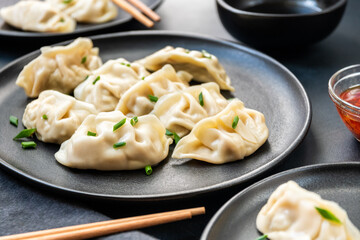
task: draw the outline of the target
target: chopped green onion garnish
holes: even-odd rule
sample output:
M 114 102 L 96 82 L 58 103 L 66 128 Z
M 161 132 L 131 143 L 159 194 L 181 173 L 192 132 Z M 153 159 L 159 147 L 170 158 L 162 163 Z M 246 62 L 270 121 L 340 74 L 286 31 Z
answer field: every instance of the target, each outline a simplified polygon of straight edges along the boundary
M 145 168 L 145 172 L 147 176 L 148 174 L 148 176 L 152 174 L 153 171 L 151 166 L 149 165 L 148 164 Z
M 202 91 L 199 95 L 199 102 L 201 106 L 204 106 L 204 103 Z
M 202 50 L 202 56 L 205 58 L 211 59 L 212 57 L 212 55 L 206 51 L 204 50 Z
M 65 22 L 64 18 L 62 18 L 61 17 L 60 22 Z
M 166 128 L 166 132 L 165 135 L 169 136 L 173 136 L 174 135 L 173 132 L 172 132 L 167 129 Z
M 134 126 L 138 121 L 138 117 L 137 116 L 133 117 L 130 121 L 131 125 Z
M 264 235 L 260 237 L 255 240 L 266 240 L 268 236 L 269 235 Z
M 150 101 L 155 102 L 159 101 L 158 100 L 158 97 L 152 95 L 148 95 L 148 96 L 150 100 Z
M 315 208 L 324 219 L 340 224 L 341 224 L 341 222 L 334 214 L 329 211 L 328 210 L 317 207 L 315 207 Z
M 87 60 L 87 56 L 84 56 L 81 61 L 81 64 L 84 64 Z
M 37 144 L 33 141 L 30 141 L 26 142 L 21 142 L 22 148 L 26 149 L 31 148 L 36 148 Z
M 232 123 L 232 128 L 235 129 L 236 129 L 237 126 L 239 121 L 239 117 L 237 116 L 235 116 Z
M 129 63 L 125 65 L 128 67 L 131 67 L 131 64 Z
M 189 54 L 187 53 L 190 53 L 190 50 L 186 49 L 185 52 L 185 53 Z
M 14 140 L 24 138 L 30 137 L 31 136 L 35 133 L 36 129 L 37 128 L 34 128 L 30 129 L 25 129 L 23 130 L 17 135 L 13 138 Z
M 18 118 L 14 116 L 10 116 L 9 119 L 11 124 L 17 127 L 18 125 Z
M 119 143 L 115 143 L 113 146 L 113 148 L 118 148 L 126 145 L 126 142 L 117 142 Z
M 93 84 L 94 86 L 96 82 L 100 80 L 100 76 L 96 76 L 98 77 L 93 81 Z
M 64 5 L 65 4 L 68 4 L 72 2 L 74 0 L 63 0 Z
M 47 120 L 48 118 L 46 114 L 45 113 L 42 117 L 42 119 Z
M 177 144 L 179 142 L 180 138 L 177 134 L 178 133 L 173 132 L 174 140 L 175 140 L 175 144 Z
M 122 62 L 121 65 L 126 65 L 126 63 Z
M 88 79 L 89 75 L 87 75 L 84 80 L 84 81 Z
M 87 132 L 87 136 L 96 136 L 96 133 L 89 131 Z
M 125 124 L 126 120 L 126 118 L 123 119 L 117 123 L 113 126 L 113 131 L 115 131 Z
M 144 80 L 145 78 L 145 76 L 140 79 Z

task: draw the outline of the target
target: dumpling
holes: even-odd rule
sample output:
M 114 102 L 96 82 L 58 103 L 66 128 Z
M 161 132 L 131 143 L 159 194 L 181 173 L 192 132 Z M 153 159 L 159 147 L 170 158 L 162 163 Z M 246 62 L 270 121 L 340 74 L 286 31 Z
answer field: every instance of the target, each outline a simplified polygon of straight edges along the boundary
M 131 122 L 130 118 L 126 117 L 119 111 L 101 113 L 97 115 L 89 115 L 70 139 L 62 144 L 60 149 L 55 155 L 56 160 L 63 165 L 70 167 L 84 169 L 111 170 L 130 170 L 143 168 L 148 165 L 153 165 L 157 164 L 167 157 L 170 143 L 172 143 L 172 139 L 166 137 L 165 133 L 165 129 L 161 122 L 153 115 L 149 115 L 138 117 L 137 121 Z
M 36 135 L 38 139 L 44 142 L 56 143 L 60 144 L 70 138 L 86 117 L 90 114 L 96 114 L 97 112 L 94 106 L 91 104 L 79 101 L 72 97 L 53 90 L 47 90 L 40 94 L 38 99 L 34 100 L 28 104 L 25 110 L 22 121 L 26 128 L 36 128 Z
M 172 157 L 180 159 L 185 158 L 191 158 L 204 161 L 215 164 L 220 164 L 241 159 L 255 152 L 268 138 L 268 129 L 265 123 L 265 119 L 263 114 L 257 111 L 251 109 L 245 108 L 243 102 L 237 99 L 230 101 L 226 108 L 214 116 L 203 119 L 196 124 L 190 134 L 182 138 L 175 147 Z M 238 119 L 237 124 L 235 119 Z
M 117 14 L 117 7 L 113 4 L 111 0 L 71 0 L 67 1 L 61 0 L 47 0 L 45 1 L 51 4 L 58 9 L 69 15 L 79 22 L 92 23 L 102 23 L 107 22 L 116 18 Z
M 267 235 L 270 240 L 360 240 L 360 231 L 351 223 L 345 210 L 340 207 L 337 203 L 330 201 L 324 200 L 317 194 L 301 188 L 296 182 L 290 181 L 279 186 L 271 195 L 266 205 L 262 208 L 257 217 L 256 222 L 258 230 Z M 341 223 L 336 223 L 328 220 L 322 217 L 315 207 L 330 211 Z
M 231 81 L 221 64 L 219 62 L 216 56 L 210 54 L 204 51 L 200 52 L 195 50 L 191 51 L 179 47 L 175 48 L 170 46 L 168 46 L 138 61 L 148 69 L 152 71 L 156 71 L 166 64 L 170 64 L 174 67 L 176 71 L 180 71 L 180 70 L 188 72 L 192 75 L 195 80 L 202 82 L 215 82 L 219 85 L 221 89 L 226 90 L 234 91 L 234 89 L 231 85 Z
M 113 111 L 117 105 L 121 97 L 129 88 L 137 83 L 144 77 L 149 75 L 149 74 L 144 67 L 136 63 L 130 63 L 126 60 L 122 58 L 114 60 L 110 60 L 98 69 L 93 72 L 85 81 L 75 88 L 74 93 L 75 98 L 93 104 L 99 112 Z
M 196 123 L 205 118 L 216 114 L 222 110 L 227 106 L 228 102 L 221 94 L 219 87 L 216 83 L 210 83 L 192 86 L 181 91 L 168 94 L 160 98 L 156 104 L 152 113 L 156 115 L 168 130 L 177 133 L 178 136 L 182 137 L 191 131 Z M 202 96 L 202 101 L 199 100 L 200 92 Z
M 45 47 L 41 48 L 41 55 L 25 66 L 18 77 L 16 83 L 18 86 L 23 87 L 27 96 L 32 97 L 37 97 L 41 91 L 50 89 L 59 91 L 63 93 L 71 93 L 77 85 L 78 85 L 85 79 L 87 75 L 90 75 L 91 71 L 96 69 L 102 65 L 100 57 L 98 56 L 99 52 L 98 48 L 93 48 L 93 44 L 91 40 L 87 38 L 79 38 L 67 46 Z
M 30 0 L 28 1 L 21 1 L 14 5 L 2 8 L 0 12 L 1 17 L 3 18 L 5 22 L 12 26 L 26 31 L 45 32 L 57 32 L 62 33 L 69 32 L 73 32 L 76 26 L 76 22 L 72 18 L 65 14 L 61 12 L 49 4 L 41 1 Z
M 180 90 L 182 90 L 189 86 L 188 83 L 191 79 L 191 75 L 185 72 L 180 72 L 176 73 L 174 69 L 171 65 L 165 65 L 163 68 L 150 75 L 140 82 L 131 87 L 129 90 L 124 93 L 119 102 L 116 109 L 129 116 L 139 116 L 144 115 L 149 113 L 153 110 L 156 100 L 166 94 Z

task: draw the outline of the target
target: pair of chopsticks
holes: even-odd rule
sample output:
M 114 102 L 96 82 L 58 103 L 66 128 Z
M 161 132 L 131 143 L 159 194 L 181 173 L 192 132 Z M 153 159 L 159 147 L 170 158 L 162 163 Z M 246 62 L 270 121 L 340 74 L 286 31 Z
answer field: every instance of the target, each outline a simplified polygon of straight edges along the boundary
M 157 225 L 191 218 L 193 216 L 203 214 L 205 213 L 205 207 L 198 207 L 200 208 L 195 208 L 173 211 L 126 218 L 79 225 L 59 228 L 12 235 L 0 237 L 0 240 L 16 240 L 20 239 L 31 240 L 61 240 L 70 240 L 84 239 L 102 236 L 120 232 L 153 226 Z
M 150 19 L 145 16 L 146 15 L 152 19 L 154 21 L 158 21 L 160 20 L 160 16 L 152 10 L 139 0 L 127 0 L 129 1 L 123 0 L 111 0 L 121 8 L 130 14 L 136 19 L 144 25 L 149 28 L 153 27 L 154 23 Z M 141 14 L 142 11 L 145 15 Z

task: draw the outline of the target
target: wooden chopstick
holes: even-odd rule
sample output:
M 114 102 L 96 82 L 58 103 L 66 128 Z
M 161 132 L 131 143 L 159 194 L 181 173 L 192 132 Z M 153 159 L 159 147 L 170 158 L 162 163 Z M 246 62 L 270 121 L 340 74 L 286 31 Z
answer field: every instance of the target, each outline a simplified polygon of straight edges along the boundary
M 193 216 L 203 214 L 205 213 L 205 207 L 198 207 L 200 208 L 195 208 L 173 211 L 126 218 L 79 225 L 59 228 L 39 231 L 32 232 L 0 237 L 0 240 L 16 240 L 20 239 L 33 240 L 37 239 L 40 240 L 44 239 L 51 240 L 57 240 L 61 239 L 66 240 L 71 240 L 91 238 L 105 235 L 147 227 L 191 218 Z
M 147 6 L 142 2 L 139 0 L 127 0 L 132 4 L 149 17 L 154 21 L 160 21 L 160 16 Z

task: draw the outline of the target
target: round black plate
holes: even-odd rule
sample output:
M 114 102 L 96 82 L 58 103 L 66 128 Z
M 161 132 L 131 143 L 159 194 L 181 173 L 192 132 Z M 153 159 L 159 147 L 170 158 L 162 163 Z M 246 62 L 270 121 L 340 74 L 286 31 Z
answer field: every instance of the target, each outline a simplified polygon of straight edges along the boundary
M 131 20 L 132 16 L 120 8 L 118 8 L 118 13 L 117 17 L 113 20 L 105 23 L 97 24 L 89 24 L 77 23 L 77 26 L 74 32 L 68 33 L 48 33 L 28 32 L 17 29 L 11 26 L 4 22 L 0 16 L 0 37 L 14 37 L 35 39 L 44 38 L 48 39 L 50 38 L 54 39 L 60 37 L 69 39 L 71 37 L 80 36 L 81 34 L 85 34 L 92 33 L 96 31 L 108 29 L 113 27 L 118 26 L 125 24 Z M 161 4 L 162 0 L 142 0 L 142 2 L 152 9 L 155 9 Z M 0 8 L 13 5 L 21 0 L 0 0 Z
M 225 239 L 229 240 L 234 239 L 256 239 L 262 235 L 256 228 L 256 217 L 260 210 L 266 203 L 272 192 L 280 185 L 290 180 L 293 180 L 306 189 L 317 193 L 321 195 L 323 199 L 334 201 L 340 204 L 341 207 L 345 209 L 354 225 L 360 227 L 360 210 L 359 206 L 360 192 L 360 163 L 342 163 L 340 164 L 330 164 L 312 165 L 283 172 L 270 177 L 259 182 L 249 187 L 233 197 L 215 214 L 208 224 L 203 233 L 201 238 L 202 240 L 221 239 Z
M 309 127 L 311 113 L 309 100 L 302 86 L 293 74 L 279 63 L 267 56 L 254 50 L 232 43 L 211 38 L 182 33 L 155 31 L 143 31 L 105 35 L 93 37 L 94 45 L 100 47 L 100 55 L 104 61 L 121 57 L 125 58 L 131 61 L 142 58 L 167 45 L 180 46 L 189 49 L 205 50 L 217 56 L 229 75 L 236 90 L 233 95 L 223 91 L 226 97 L 237 97 L 244 101 L 247 107 L 256 109 L 264 113 L 270 133 L 268 140 L 256 153 L 243 160 L 223 165 L 213 165 L 199 161 L 186 161 L 166 159 L 154 168 L 152 176 L 146 176 L 143 170 L 133 171 L 115 171 L 109 172 L 76 170 L 65 167 L 57 163 L 53 155 L 60 146 L 39 142 L 36 150 L 23 150 L 18 142 L 11 140 L 22 127 L 16 128 L 9 124 L 9 116 L 14 115 L 21 119 L 26 106 L 31 100 L 26 97 L 23 89 L 15 85 L 15 81 L 23 66 L 39 55 L 39 50 L 19 59 L 5 67 L 0 73 L 0 121 L 3 125 L 0 129 L 0 163 L 23 176 L 52 187 L 84 195 L 122 200 L 149 200 L 188 197 L 198 194 L 228 187 L 241 183 L 273 167 L 287 156 L 303 139 Z

